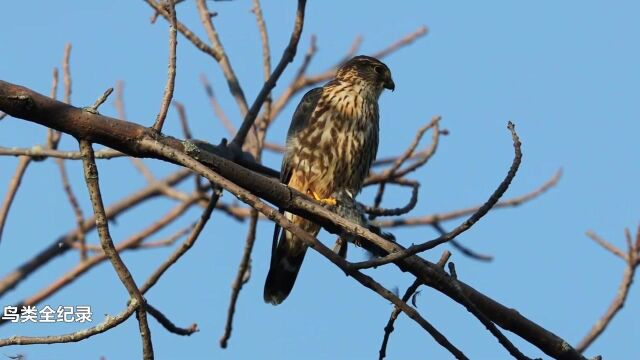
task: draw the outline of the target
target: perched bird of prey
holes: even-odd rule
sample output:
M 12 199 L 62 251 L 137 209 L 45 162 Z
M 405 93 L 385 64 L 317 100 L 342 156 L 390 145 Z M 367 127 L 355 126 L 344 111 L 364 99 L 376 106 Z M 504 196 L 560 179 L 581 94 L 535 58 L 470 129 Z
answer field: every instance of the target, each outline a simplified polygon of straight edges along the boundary
M 350 59 L 338 69 L 335 78 L 322 87 L 315 88 L 306 93 L 295 110 L 287 136 L 285 153 L 281 169 L 281 181 L 288 186 L 306 194 L 325 205 L 336 205 L 336 194 L 347 193 L 352 198 L 360 191 L 378 150 L 379 124 L 378 100 L 384 88 L 394 90 L 395 86 L 388 67 L 375 58 L 361 55 Z M 264 301 L 275 305 L 280 304 L 290 293 L 304 258 L 307 248 L 303 241 L 284 230 L 272 254 L 271 263 L 264 290 Z M 293 214 L 285 213 L 287 218 L 315 237 L 321 228 L 317 224 Z M 273 242 L 278 238 L 280 228 L 276 225 Z

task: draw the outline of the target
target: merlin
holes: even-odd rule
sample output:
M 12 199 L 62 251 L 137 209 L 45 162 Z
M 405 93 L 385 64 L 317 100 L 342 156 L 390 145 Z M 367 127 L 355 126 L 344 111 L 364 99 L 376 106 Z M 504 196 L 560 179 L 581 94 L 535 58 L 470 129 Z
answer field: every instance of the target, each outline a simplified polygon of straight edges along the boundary
M 308 195 L 324 205 L 335 205 L 337 194 L 347 194 L 352 198 L 360 191 L 378 150 L 379 122 L 378 100 L 384 88 L 394 90 L 395 86 L 388 67 L 375 58 L 361 55 L 350 59 L 337 70 L 335 78 L 323 86 L 311 90 L 304 95 L 294 113 L 286 140 L 286 149 L 281 168 L 281 181 L 290 187 Z M 270 268 L 265 282 L 264 301 L 278 306 L 288 296 L 293 286 L 307 250 L 307 244 L 286 230 L 281 233 L 277 224 L 274 233 L 274 241 L 280 237 L 272 253 Z M 318 234 L 320 226 L 302 217 L 289 213 L 284 213 L 287 218 L 313 236 Z

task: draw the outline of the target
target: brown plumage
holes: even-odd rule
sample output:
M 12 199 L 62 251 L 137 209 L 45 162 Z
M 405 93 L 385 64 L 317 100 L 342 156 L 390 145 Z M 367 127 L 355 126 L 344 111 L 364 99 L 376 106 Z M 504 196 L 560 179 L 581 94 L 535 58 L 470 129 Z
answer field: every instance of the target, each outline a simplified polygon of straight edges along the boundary
M 377 59 L 366 56 L 356 56 L 339 68 L 334 79 L 322 87 L 313 89 L 305 94 L 295 111 L 287 136 L 286 149 L 281 170 L 281 182 L 324 203 L 335 203 L 335 193 L 346 192 L 353 197 L 359 192 L 377 152 L 379 127 L 378 100 L 383 88 L 395 89 L 389 68 Z M 264 288 L 264 301 L 276 305 L 281 303 L 290 293 L 305 255 L 307 247 L 304 242 L 284 230 L 272 254 L 271 264 Z M 285 213 L 287 218 L 315 237 L 321 228 L 314 223 L 296 215 Z M 279 227 L 275 226 L 274 241 L 278 238 Z

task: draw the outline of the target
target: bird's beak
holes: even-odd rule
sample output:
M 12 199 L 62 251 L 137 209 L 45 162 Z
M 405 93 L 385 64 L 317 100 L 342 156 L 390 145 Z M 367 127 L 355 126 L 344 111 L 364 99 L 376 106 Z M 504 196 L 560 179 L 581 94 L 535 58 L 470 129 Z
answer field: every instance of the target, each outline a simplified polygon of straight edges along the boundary
M 392 91 L 394 91 L 395 87 L 395 84 L 392 78 L 389 76 L 383 84 L 384 88 L 388 89 Z

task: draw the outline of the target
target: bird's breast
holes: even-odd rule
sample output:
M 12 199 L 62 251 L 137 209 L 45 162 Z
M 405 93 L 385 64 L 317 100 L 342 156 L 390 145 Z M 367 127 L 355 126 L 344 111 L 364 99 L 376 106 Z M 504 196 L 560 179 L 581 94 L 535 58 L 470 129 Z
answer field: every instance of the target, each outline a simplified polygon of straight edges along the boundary
M 289 151 L 295 164 L 294 176 L 299 179 L 304 179 L 308 186 L 320 195 L 326 197 L 337 191 L 348 190 L 355 194 L 359 191 L 377 151 L 378 139 L 378 125 L 377 102 L 371 103 L 356 93 L 350 92 L 338 93 L 319 101 L 311 120 L 306 128 L 289 141 Z

